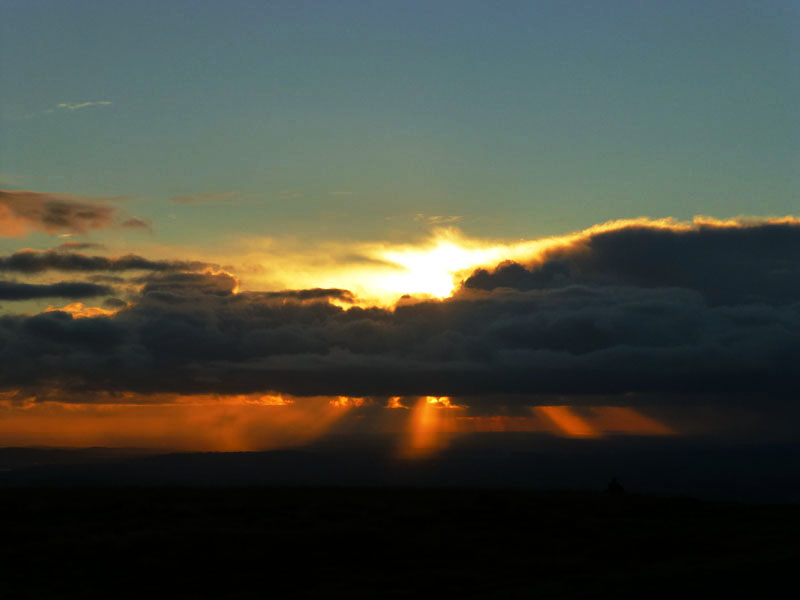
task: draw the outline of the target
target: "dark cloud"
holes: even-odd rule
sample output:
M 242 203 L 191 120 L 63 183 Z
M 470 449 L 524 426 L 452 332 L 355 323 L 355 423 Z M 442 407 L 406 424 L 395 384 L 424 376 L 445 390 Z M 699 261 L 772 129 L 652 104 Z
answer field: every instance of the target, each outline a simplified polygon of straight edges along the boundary
M 49 233 L 66 232 L 71 233 L 85 233 L 90 230 L 106 228 L 112 224 L 115 209 L 106 203 L 106 199 L 85 199 L 73 196 L 38 193 L 30 191 L 18 191 L 0 190 L 0 235 L 9 236 L 23 235 L 30 230 L 40 230 Z
M 115 297 L 111 297 L 113 298 L 108 298 L 103 301 L 103 307 L 110 309 L 118 309 L 123 307 L 128 304 L 124 301 Z
M 311 288 L 313 289 L 295 290 L 289 290 L 274 292 L 264 292 L 258 293 L 261 297 L 271 299 L 290 299 L 303 301 L 310 300 L 337 300 L 348 303 L 353 303 L 355 298 L 351 291 L 335 288 Z
M 0 281 L 0 300 L 28 300 L 46 298 L 57 298 L 80 299 L 92 298 L 112 294 L 111 288 L 90 283 L 78 282 L 62 282 L 50 284 L 30 284 L 7 281 Z
M 477 271 L 463 283 L 466 288 L 488 290 L 510 288 L 523 291 L 558 288 L 568 285 L 606 286 L 633 286 L 645 288 L 673 287 L 696 290 L 711 304 L 771 303 L 783 304 L 800 301 L 800 225 L 786 223 L 767 223 L 751 226 L 702 226 L 686 230 L 666 229 L 643 226 L 630 226 L 590 235 L 575 244 L 548 252 L 542 261 L 527 268 L 515 263 L 504 263 L 492 272 L 485 270 Z
M 29 274 L 53 270 L 68 272 L 86 272 L 143 270 L 160 272 L 173 271 L 192 271 L 212 267 L 209 264 L 195 261 L 152 261 L 133 254 L 115 258 L 92 256 L 71 252 L 23 250 L 7 256 L 0 256 L 0 271 L 24 273 Z
M 507 264 L 491 272 L 477 272 L 454 299 L 399 305 L 394 310 L 355 307 L 345 310 L 324 301 L 303 300 L 347 297 L 343 290 L 309 290 L 275 293 L 236 292 L 236 279 L 225 273 L 159 273 L 148 276 L 135 302 L 112 317 L 82 319 L 93 323 L 77 325 L 68 315 L 8 316 L 0 320 L 0 389 L 55 388 L 75 391 L 108 390 L 183 393 L 241 393 L 271 390 L 299 395 L 389 396 L 442 395 L 502 398 L 505 403 L 533 404 L 540 398 L 605 394 L 634 401 L 645 396 L 660 402 L 686 401 L 707 395 L 728 400 L 745 397 L 762 404 L 793 399 L 800 381 L 800 297 L 795 293 L 800 262 L 799 226 L 758 225 L 677 233 L 643 228 L 594 234 L 579 244 L 554 252 L 533 268 Z
M 165 300 L 181 301 L 188 299 L 193 301 L 196 296 L 212 295 L 226 296 L 233 293 L 237 286 L 236 278 L 227 273 L 191 273 L 182 272 L 141 278 L 139 282 L 145 282 L 143 294 Z

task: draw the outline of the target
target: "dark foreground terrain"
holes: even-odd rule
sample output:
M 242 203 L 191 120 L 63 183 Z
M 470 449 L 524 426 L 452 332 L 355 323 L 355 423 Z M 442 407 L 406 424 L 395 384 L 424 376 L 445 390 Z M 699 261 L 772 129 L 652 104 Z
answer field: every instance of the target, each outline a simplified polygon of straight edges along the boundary
M 626 494 L 458 489 L 295 487 L 15 487 L 0 489 L 0 598 L 273 598 L 302 597 L 385 598 L 436 595 L 446 598 L 720 597 L 733 592 L 762 597 L 775 595 L 781 584 L 792 581 L 800 556 L 800 506 L 717 503 Z

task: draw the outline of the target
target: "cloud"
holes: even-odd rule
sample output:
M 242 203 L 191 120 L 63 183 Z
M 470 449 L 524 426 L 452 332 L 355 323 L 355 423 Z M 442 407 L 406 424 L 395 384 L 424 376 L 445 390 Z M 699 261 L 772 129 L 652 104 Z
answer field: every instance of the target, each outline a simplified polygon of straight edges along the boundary
M 105 106 L 113 104 L 109 101 L 87 101 L 89 102 L 71 103 L 58 103 L 57 108 L 66 110 L 73 111 L 95 106 Z
M 775 403 L 793 401 L 800 379 L 796 367 L 800 354 L 800 299 L 796 283 L 800 262 L 800 225 L 787 222 L 684 227 L 624 226 L 596 230 L 548 252 L 533 265 L 503 264 L 494 269 L 476 272 L 453 298 L 397 305 L 393 308 L 340 308 L 328 300 L 349 298 L 346 290 L 293 290 L 281 292 L 237 292 L 237 279 L 225 272 L 156 272 L 141 279 L 142 291 L 115 315 L 80 319 L 61 313 L 0 317 L 0 389 L 45 393 L 50 388 L 78 394 L 101 390 L 154 394 L 279 392 L 300 396 L 339 395 L 351 397 L 432 396 L 468 396 L 473 409 L 498 415 L 517 405 L 554 404 L 553 397 L 579 404 L 584 397 L 613 397 L 618 404 L 691 402 L 701 397 L 723 402 L 749 401 L 762 410 Z
M 712 305 L 752 303 L 786 304 L 800 300 L 800 237 L 798 224 L 788 221 L 758 223 L 751 226 L 699 224 L 692 228 L 660 228 L 642 224 L 627 225 L 587 235 L 571 244 L 546 250 L 535 263 L 526 267 L 516 262 L 505 262 L 492 271 L 479 269 L 463 283 L 466 288 L 485 290 L 508 288 L 521 291 L 553 289 L 571 285 L 600 286 L 634 286 L 647 289 L 664 288 L 690 289 L 699 293 Z
M 148 220 L 134 217 L 126 220 L 119 225 L 124 228 L 133 229 L 142 229 L 152 233 L 152 223 Z
M 96 198 L 83 197 L 65 194 L 51 194 L 20 190 L 0 190 L 0 237 L 19 237 L 36 230 L 52 234 L 59 233 L 63 236 L 86 233 L 92 230 L 106 229 L 114 226 L 126 229 L 138 229 L 152 232 L 152 223 L 147 219 L 127 216 L 109 202 L 126 199 L 122 197 Z M 96 246 L 76 245 L 70 246 L 66 244 L 64 248 L 87 248 Z
M 192 261 L 151 260 L 132 254 L 114 258 L 99 256 L 89 256 L 75 252 L 22 250 L 7 256 L 0 256 L 0 271 L 30 274 L 39 273 L 51 270 L 66 272 L 115 272 L 139 270 L 162 272 L 171 271 L 195 271 L 213 267 L 207 263 Z M 87 246 L 87 244 L 67 245 L 70 248 Z
M 179 301 L 189 298 L 208 295 L 223 296 L 233 294 L 239 284 L 232 275 L 224 272 L 210 273 L 187 273 L 183 272 L 163 275 L 143 277 L 140 281 L 145 282 L 143 293 L 149 296 L 156 297 L 167 302 L 171 300 Z
M 0 190 L 0 237 L 17 237 L 25 234 L 32 230 L 37 230 L 53 234 L 62 232 L 80 234 L 93 230 L 107 228 L 112 224 L 116 209 L 108 204 L 108 198 L 96 198 L 92 199 L 60 194 L 49 194 L 25 191 Z
M 46 298 L 67 298 L 71 299 L 90 298 L 112 294 L 111 287 L 82 282 L 62 282 L 50 284 L 29 284 L 0 280 L 0 300 L 28 300 Z
M 312 288 L 314 289 L 294 290 L 288 290 L 273 292 L 261 292 L 256 294 L 266 299 L 297 300 L 301 301 L 316 300 L 336 300 L 347 303 L 353 303 L 355 299 L 354 295 L 348 290 L 333 288 Z
M 423 222 L 431 226 L 439 226 L 452 224 L 460 221 L 463 217 L 456 215 L 426 215 L 422 213 L 416 213 L 413 219 L 418 222 Z

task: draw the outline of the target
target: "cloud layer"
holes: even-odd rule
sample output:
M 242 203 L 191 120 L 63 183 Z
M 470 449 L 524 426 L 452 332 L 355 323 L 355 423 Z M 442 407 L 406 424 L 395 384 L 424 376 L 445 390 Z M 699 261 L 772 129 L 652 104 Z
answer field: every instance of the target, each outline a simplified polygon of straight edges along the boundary
M 0 300 L 28 300 L 48 298 L 84 299 L 110 295 L 112 292 L 111 287 L 82 282 L 62 282 L 50 284 L 32 284 L 4 281 L 0 281 Z
M 562 288 L 569 285 L 633 287 L 649 289 L 674 288 L 695 290 L 711 305 L 754 303 L 783 304 L 800 301 L 800 237 L 797 223 L 765 223 L 752 226 L 730 225 L 701 226 L 686 230 L 637 225 L 613 229 L 587 236 L 566 247 L 548 250 L 537 263 L 528 267 L 512 262 L 500 265 L 493 272 L 479 270 L 466 280 L 464 287 L 483 290 L 506 288 L 522 291 Z
M 59 389 L 77 392 L 116 390 L 143 393 L 242 393 L 274 391 L 298 395 L 389 396 L 412 395 L 505 397 L 504 403 L 535 403 L 537 395 L 606 395 L 655 398 L 671 402 L 702 395 L 724 397 L 792 398 L 800 379 L 795 370 L 800 356 L 800 225 L 757 223 L 750 225 L 675 227 L 621 226 L 590 233 L 547 253 L 533 265 L 502 264 L 492 271 L 476 271 L 452 299 L 404 304 L 393 308 L 339 308 L 326 300 L 350 298 L 345 290 L 313 290 L 265 293 L 236 291 L 236 280 L 226 273 L 162 272 L 147 276 L 135 302 L 112 317 L 76 319 L 63 312 L 0 317 L 0 389 Z
M 10 272 L 28 274 L 39 273 L 50 270 L 66 272 L 80 272 L 84 273 L 109 271 L 114 272 L 140 270 L 163 272 L 168 271 L 193 271 L 211 267 L 212 265 L 196 261 L 171 261 L 163 260 L 155 261 L 131 254 L 115 258 L 99 256 L 90 256 L 76 252 L 62 251 L 49 251 L 43 252 L 31 250 L 22 250 L 6 256 L 0 256 L 0 272 Z M 94 247 L 90 244 L 67 245 L 67 248 Z

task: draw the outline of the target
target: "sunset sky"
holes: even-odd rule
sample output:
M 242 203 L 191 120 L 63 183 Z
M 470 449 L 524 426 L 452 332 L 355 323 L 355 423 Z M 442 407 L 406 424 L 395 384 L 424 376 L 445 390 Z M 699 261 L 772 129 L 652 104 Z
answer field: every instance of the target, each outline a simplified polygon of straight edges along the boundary
M 786 437 L 798 433 L 796 365 L 800 359 L 800 63 L 800 4 L 793 1 L 547 2 L 404 1 L 150 2 L 0 0 L 0 445 L 131 446 L 201 450 L 259 450 L 307 443 L 331 432 L 396 436 L 402 457 L 428 456 L 460 435 L 507 431 L 584 438 L 624 435 Z

